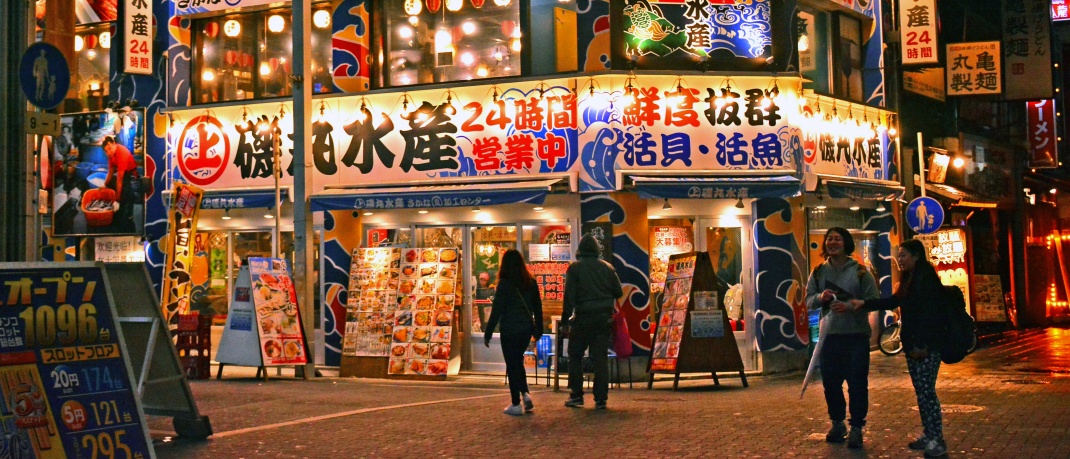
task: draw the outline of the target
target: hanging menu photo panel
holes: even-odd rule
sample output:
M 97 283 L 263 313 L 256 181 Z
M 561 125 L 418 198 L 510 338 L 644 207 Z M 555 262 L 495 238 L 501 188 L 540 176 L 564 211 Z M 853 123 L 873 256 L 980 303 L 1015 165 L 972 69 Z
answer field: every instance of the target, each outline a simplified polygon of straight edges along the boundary
M 401 283 L 397 299 L 398 309 L 394 317 L 387 374 L 392 375 L 420 375 L 445 377 L 448 372 L 455 308 L 459 301 L 458 290 L 460 250 L 453 248 L 413 248 L 402 250 Z
M 665 293 L 657 321 L 651 367 L 651 372 L 676 372 L 681 343 L 690 300 L 692 279 L 694 274 L 696 257 L 693 253 L 674 255 L 670 256 L 666 265 L 665 286 Z

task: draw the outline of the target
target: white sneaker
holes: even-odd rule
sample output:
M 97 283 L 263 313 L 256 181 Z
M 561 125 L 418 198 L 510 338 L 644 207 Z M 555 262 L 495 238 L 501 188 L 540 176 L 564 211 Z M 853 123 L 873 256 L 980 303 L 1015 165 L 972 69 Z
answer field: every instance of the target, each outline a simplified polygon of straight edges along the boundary
M 519 404 L 515 405 L 511 405 L 507 407 L 504 411 L 505 414 L 513 416 L 523 416 L 523 410 Z
M 529 394 L 530 393 L 523 393 L 522 396 L 523 405 L 524 411 L 529 412 L 533 410 L 534 406 L 533 402 Z

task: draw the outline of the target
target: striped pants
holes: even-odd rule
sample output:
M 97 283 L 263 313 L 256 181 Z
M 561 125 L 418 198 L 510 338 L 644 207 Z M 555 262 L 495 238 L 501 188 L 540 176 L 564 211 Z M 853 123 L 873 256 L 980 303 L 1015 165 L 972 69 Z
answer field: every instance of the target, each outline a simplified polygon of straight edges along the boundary
M 940 402 L 937 396 L 935 388 L 941 361 L 938 352 L 930 351 L 926 359 L 916 360 L 907 357 L 907 366 L 916 395 L 925 437 L 931 439 L 942 439 L 942 415 Z

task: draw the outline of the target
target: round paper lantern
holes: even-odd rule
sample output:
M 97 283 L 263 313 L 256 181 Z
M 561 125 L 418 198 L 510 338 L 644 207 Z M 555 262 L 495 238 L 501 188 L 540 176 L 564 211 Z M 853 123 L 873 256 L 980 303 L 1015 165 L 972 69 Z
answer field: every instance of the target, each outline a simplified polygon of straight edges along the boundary
M 442 4 L 442 0 L 427 0 L 426 3 L 428 10 L 433 13 L 438 12 Z
M 277 70 L 279 65 L 279 61 L 278 58 L 271 58 L 269 61 L 270 67 L 272 71 L 276 71 Z
M 216 22 L 210 22 L 205 25 L 204 32 L 209 38 L 216 38 L 220 30 L 220 25 Z
M 225 63 L 229 66 L 234 66 L 238 59 L 237 52 L 230 50 L 225 53 Z
M 515 30 L 516 24 L 513 20 L 506 20 L 501 23 L 502 34 L 507 37 L 511 37 Z
M 94 34 L 89 34 L 84 37 L 84 45 L 86 49 L 95 49 L 98 43 L 98 37 Z
M 476 8 L 482 8 L 485 3 L 485 0 L 472 0 L 472 5 Z
M 418 15 L 422 11 L 422 7 L 421 0 L 405 0 L 404 7 L 406 14 L 413 16 Z

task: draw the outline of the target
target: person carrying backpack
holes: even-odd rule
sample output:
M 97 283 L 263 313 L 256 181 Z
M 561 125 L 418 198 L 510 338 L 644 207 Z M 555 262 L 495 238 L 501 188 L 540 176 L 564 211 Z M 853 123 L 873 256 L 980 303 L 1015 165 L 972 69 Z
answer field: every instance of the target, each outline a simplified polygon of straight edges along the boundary
M 842 443 L 846 437 L 849 448 L 861 448 L 863 444 L 863 430 L 868 412 L 868 382 L 871 330 L 867 313 L 862 311 L 847 311 L 832 313 L 830 307 L 833 303 L 845 301 L 852 298 L 869 299 L 878 297 L 876 282 L 867 269 L 850 256 L 854 251 L 856 245 L 847 229 L 834 227 L 827 230 L 821 251 L 826 261 L 815 268 L 808 281 L 806 303 L 809 310 L 821 310 L 822 320 L 827 322 L 827 334 L 819 356 L 824 394 L 832 426 L 825 439 L 829 443 Z M 850 398 L 850 433 L 844 423 L 848 407 L 842 387 L 846 381 Z
M 833 310 L 858 311 L 887 310 L 901 307 L 901 338 L 907 358 L 907 365 L 916 396 L 923 428 L 923 435 L 908 445 L 913 450 L 924 450 L 925 457 L 941 457 L 947 455 L 947 446 L 943 436 L 941 408 L 935 389 L 941 360 L 938 348 L 940 344 L 940 331 L 944 321 L 943 287 L 934 268 L 927 258 L 924 244 L 915 238 L 901 243 L 897 256 L 898 265 L 901 275 L 899 286 L 891 297 L 871 300 L 852 299 L 846 303 L 837 303 L 831 306 Z

